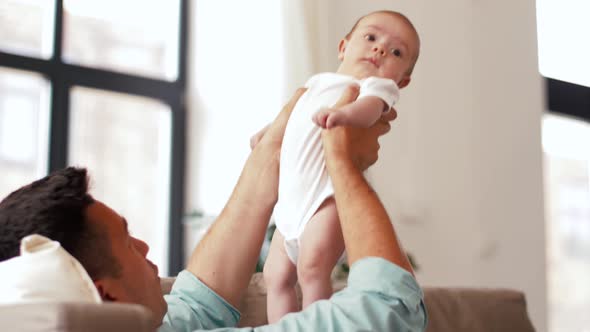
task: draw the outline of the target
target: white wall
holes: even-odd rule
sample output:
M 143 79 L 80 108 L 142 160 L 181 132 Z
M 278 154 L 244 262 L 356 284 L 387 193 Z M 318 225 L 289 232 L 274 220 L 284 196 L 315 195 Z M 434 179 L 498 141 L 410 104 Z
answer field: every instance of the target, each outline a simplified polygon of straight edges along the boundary
M 422 39 L 422 53 L 411 84 L 402 91 L 402 99 L 397 108 L 399 115 L 391 133 L 382 139 L 381 158 L 369 175 L 392 217 L 405 246 L 416 258 L 421 268 L 417 276 L 424 285 L 510 287 L 525 291 L 531 317 L 538 331 L 546 331 L 545 248 L 542 186 L 541 117 L 543 110 L 542 81 L 537 69 L 535 1 L 474 1 L 460 0 L 440 2 L 430 1 L 347 1 L 326 0 L 306 3 L 317 8 L 310 27 L 320 27 L 314 41 L 319 47 L 310 51 L 320 59 L 314 65 L 314 71 L 335 70 L 337 43 L 359 16 L 375 9 L 393 9 L 405 12 L 417 27 Z M 189 206 L 208 209 L 205 197 L 213 180 L 221 182 L 219 198 L 228 195 L 247 150 L 234 146 L 249 137 L 243 130 L 227 137 L 234 147 L 224 146 L 223 152 L 244 154 L 233 162 L 230 170 L 222 167 L 217 173 L 211 166 L 221 152 L 217 148 L 203 154 L 203 146 L 213 142 L 201 132 L 208 122 L 194 122 L 195 117 L 210 116 L 212 110 L 195 101 L 201 92 L 199 85 L 191 86 L 191 132 L 197 136 L 189 143 Z M 256 112 L 259 99 L 234 101 L 226 112 Z

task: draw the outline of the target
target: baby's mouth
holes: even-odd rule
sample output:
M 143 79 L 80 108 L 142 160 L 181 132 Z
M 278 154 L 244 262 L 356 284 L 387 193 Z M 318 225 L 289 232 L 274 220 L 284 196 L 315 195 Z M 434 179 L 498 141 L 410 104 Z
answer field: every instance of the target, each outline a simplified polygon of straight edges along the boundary
M 363 60 L 370 63 L 374 66 L 378 68 L 379 66 L 377 60 L 373 58 L 367 58 L 363 59 Z

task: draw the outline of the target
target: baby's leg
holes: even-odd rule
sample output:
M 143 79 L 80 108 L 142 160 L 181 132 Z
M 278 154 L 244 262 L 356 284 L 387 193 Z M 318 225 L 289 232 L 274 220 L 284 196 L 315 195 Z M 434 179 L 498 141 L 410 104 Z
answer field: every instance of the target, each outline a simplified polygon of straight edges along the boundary
M 281 233 L 277 230 L 274 234 L 266 261 L 264 266 L 263 273 L 264 278 L 267 288 L 267 314 L 269 323 L 273 323 L 279 320 L 288 313 L 299 310 L 295 289 L 295 285 L 297 281 L 296 267 L 286 254 L 284 246 L 284 238 Z
M 302 292 L 302 302 L 303 308 L 317 300 L 329 298 L 332 294 L 331 273 L 334 267 L 344 250 L 344 241 L 338 217 L 335 203 L 333 198 L 329 198 L 321 206 L 306 226 L 301 238 L 299 257 L 297 264 L 297 272 Z

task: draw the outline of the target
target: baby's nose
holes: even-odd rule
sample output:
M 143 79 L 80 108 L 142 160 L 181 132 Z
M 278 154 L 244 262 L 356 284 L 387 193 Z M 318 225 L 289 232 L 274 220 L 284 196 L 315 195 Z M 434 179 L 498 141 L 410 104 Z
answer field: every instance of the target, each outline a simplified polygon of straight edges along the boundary
M 373 47 L 373 51 L 378 54 L 382 56 L 386 55 L 385 54 L 385 52 L 384 48 L 378 45 L 377 45 Z

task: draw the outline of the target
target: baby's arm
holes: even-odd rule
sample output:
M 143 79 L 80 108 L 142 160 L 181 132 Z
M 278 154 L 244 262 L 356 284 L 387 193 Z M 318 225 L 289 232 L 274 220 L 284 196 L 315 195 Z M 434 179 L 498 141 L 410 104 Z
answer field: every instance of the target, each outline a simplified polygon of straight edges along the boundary
M 364 96 L 351 103 L 339 108 L 331 109 L 323 109 L 314 114 L 313 121 L 319 126 L 323 128 L 330 128 L 343 125 L 367 128 L 374 124 L 381 116 L 387 106 L 385 102 L 380 98 L 375 96 Z

